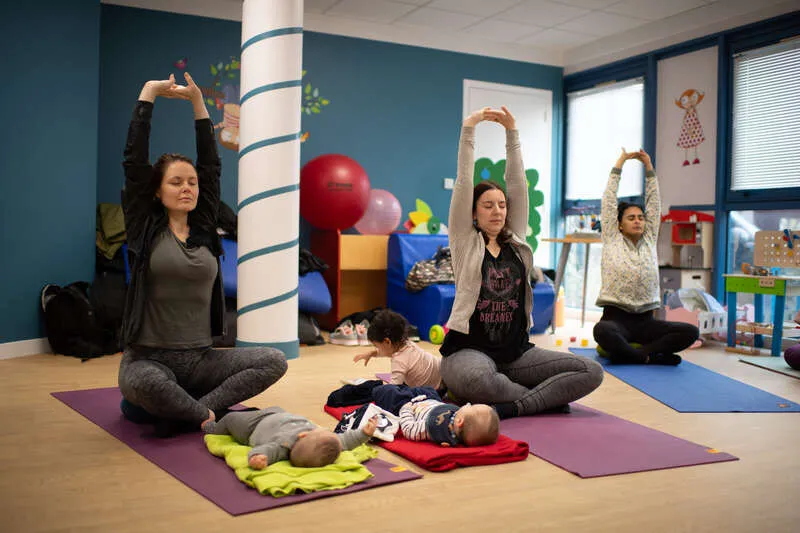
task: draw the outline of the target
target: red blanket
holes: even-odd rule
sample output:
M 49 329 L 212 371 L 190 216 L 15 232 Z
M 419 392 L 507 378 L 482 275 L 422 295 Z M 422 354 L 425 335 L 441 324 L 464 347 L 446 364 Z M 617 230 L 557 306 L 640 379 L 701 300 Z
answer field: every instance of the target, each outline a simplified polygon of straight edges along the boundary
M 451 470 L 461 466 L 469 466 L 498 464 L 525 460 L 529 453 L 529 447 L 526 442 L 513 440 L 501 434 L 496 443 L 488 446 L 472 447 L 443 447 L 431 442 L 410 441 L 396 434 L 394 442 L 375 440 L 376 444 L 411 461 L 424 469 L 437 472 Z M 326 405 L 323 410 L 338 420 L 345 414 L 356 409 L 360 406 L 332 407 Z

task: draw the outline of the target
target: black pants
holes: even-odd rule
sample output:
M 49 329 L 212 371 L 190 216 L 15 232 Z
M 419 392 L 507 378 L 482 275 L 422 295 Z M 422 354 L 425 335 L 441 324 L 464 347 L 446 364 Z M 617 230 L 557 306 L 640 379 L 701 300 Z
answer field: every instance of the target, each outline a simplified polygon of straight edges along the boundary
M 699 337 L 699 331 L 697 327 L 687 323 L 662 321 L 655 319 L 652 312 L 633 314 L 613 306 L 605 306 L 601 320 L 595 326 L 593 332 L 595 341 L 608 353 L 609 360 L 616 363 L 644 363 L 650 354 L 670 354 L 679 352 L 691 346 Z M 630 345 L 631 342 L 639 343 L 643 347 L 635 348 Z

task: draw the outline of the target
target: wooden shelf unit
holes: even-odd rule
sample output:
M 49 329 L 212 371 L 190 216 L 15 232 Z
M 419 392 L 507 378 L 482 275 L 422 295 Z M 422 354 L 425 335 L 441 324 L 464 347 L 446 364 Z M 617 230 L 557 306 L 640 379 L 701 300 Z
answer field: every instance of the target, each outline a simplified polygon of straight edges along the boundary
M 386 279 L 388 235 L 365 235 L 343 234 L 338 230 L 329 231 L 314 229 L 311 234 L 311 251 L 330 266 L 322 273 L 331 293 L 332 307 L 330 312 L 317 316 L 321 328 L 332 331 L 343 317 L 353 313 L 386 305 L 387 277 Z

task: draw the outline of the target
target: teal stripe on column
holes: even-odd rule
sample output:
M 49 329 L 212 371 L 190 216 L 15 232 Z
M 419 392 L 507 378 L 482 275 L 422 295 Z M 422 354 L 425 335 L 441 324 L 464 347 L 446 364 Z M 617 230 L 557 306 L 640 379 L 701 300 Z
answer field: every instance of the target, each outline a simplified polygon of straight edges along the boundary
M 299 357 L 299 340 L 284 342 L 252 342 L 236 339 L 236 347 L 268 347 L 275 348 L 283 352 L 287 360 L 294 359 Z
M 256 142 L 247 146 L 239 151 L 239 156 L 240 158 L 250 152 L 263 147 L 299 139 L 301 134 L 298 131 L 297 133 L 271 138 Z
M 298 289 L 297 287 L 288 292 L 278 296 L 250 304 L 238 310 L 238 317 L 246 313 L 253 311 L 279 303 L 289 299 L 298 294 Z
M 284 250 L 289 249 L 299 244 L 299 239 L 297 238 L 291 241 L 267 247 L 259 249 L 249 252 L 238 259 L 237 265 L 240 265 L 246 261 L 253 259 L 260 256 Z
M 244 104 L 245 101 L 259 94 L 266 92 L 292 87 L 299 87 L 303 83 L 299 80 L 292 80 L 273 83 L 264 85 L 248 91 L 245 95 L 240 98 L 240 105 Z
M 303 32 L 303 27 L 286 27 L 265 32 L 256 35 L 247 40 L 241 47 L 242 52 L 251 45 L 262 40 L 283 35 L 298 34 Z
M 299 184 L 293 184 L 268 190 L 251 196 L 247 198 L 238 204 L 238 209 L 240 210 L 244 207 L 250 204 L 266 198 L 283 194 L 297 190 L 299 190 Z

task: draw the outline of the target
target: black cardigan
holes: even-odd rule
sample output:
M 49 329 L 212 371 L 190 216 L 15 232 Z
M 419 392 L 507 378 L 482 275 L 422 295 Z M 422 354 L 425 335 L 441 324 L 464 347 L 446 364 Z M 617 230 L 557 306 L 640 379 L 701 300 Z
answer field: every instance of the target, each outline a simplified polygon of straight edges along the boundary
M 135 344 L 138 337 L 143 319 L 149 259 L 154 239 L 168 225 L 168 218 L 162 204 L 155 196 L 157 185 L 154 176 L 154 170 L 149 161 L 149 137 L 153 103 L 138 101 L 134 109 L 128 132 L 124 156 L 125 183 L 122 200 L 128 243 L 128 258 L 131 274 L 123 319 L 122 338 L 124 345 Z M 196 168 L 198 175 L 199 192 L 197 206 L 189 215 L 190 235 L 186 243 L 192 246 L 206 246 L 217 259 L 218 273 L 212 294 L 210 319 L 212 336 L 225 335 L 225 319 L 224 291 L 219 261 L 222 250 L 221 242 L 216 230 L 219 216 L 221 163 L 218 153 L 211 119 L 195 120 L 197 155 Z

